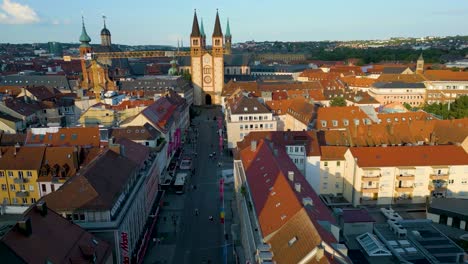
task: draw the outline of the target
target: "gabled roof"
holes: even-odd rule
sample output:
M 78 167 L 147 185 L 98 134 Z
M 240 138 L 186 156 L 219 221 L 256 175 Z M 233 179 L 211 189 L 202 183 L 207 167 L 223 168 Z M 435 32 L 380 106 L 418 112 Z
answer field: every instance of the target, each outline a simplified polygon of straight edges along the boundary
M 80 170 L 80 174 L 70 179 L 56 191 L 49 194 L 43 198 L 51 208 L 57 211 L 94 210 L 111 210 L 119 196 L 127 187 L 128 181 L 133 177 L 138 165 L 129 159 L 108 149 L 100 156 L 93 161 L 86 167 Z
M 2 132 L 1 135 L 0 142 L 0 146 L 13 146 L 17 144 L 21 145 L 21 146 L 25 144 L 26 136 L 26 134 L 22 133 L 11 134 L 7 134 Z
M 24 214 L 23 218 L 31 220 L 31 235 L 27 236 L 21 232 L 17 223 L 1 240 L 0 244 L 5 246 L 0 248 L 0 254 L 4 263 L 107 263 L 109 258 L 112 253 L 112 249 L 108 243 L 81 228 L 81 227 L 67 220 L 49 208 L 44 216 L 40 212 L 33 204 Z M 14 259 L 3 258 L 8 254 L 7 252 L 15 254 Z M 93 255 L 96 257 L 94 262 L 91 261 Z
M 39 147 L 24 146 L 20 147 L 1 147 L 0 150 L 1 154 L 0 161 L 0 167 L 3 170 L 39 170 L 41 166 L 44 155 L 45 147 Z
M 286 148 L 286 146 L 305 146 L 306 156 L 320 156 L 320 152 L 318 139 L 315 131 L 254 131 L 245 136 L 243 140 L 237 143 L 237 150 L 241 150 L 250 146 L 252 140 L 258 141 L 262 139 L 268 139 L 275 146 L 279 148 Z
M 140 113 L 147 118 L 151 123 L 154 127 L 158 128 L 161 132 L 165 133 L 173 122 L 174 122 L 175 118 L 174 114 L 178 106 L 173 104 L 165 97 L 160 97 L 157 101 L 150 105 Z
M 27 131 L 26 145 L 37 145 L 60 146 L 89 146 L 100 147 L 100 133 L 98 127 L 71 127 L 69 128 L 45 128 L 31 129 Z
M 353 121 L 356 119 L 363 123 L 363 119 L 370 119 L 368 115 L 357 106 L 348 106 L 344 107 L 322 107 L 318 109 L 317 116 L 317 129 L 331 128 L 333 129 L 346 127 L 344 123 L 346 119 L 348 122 L 348 126 L 353 125 Z M 327 127 L 322 127 L 321 121 L 327 121 Z M 338 124 L 335 128 L 332 123 L 333 120 L 338 121 Z
M 131 140 L 155 140 L 160 137 L 161 133 L 153 127 L 148 123 L 144 124 L 146 125 L 140 126 L 130 126 L 119 128 L 114 128 L 110 129 L 110 136 L 118 139 L 121 138 L 127 138 Z
M 426 70 L 423 75 L 429 80 L 432 81 L 468 81 L 468 72 L 464 71 L 441 70 Z
M 341 77 L 339 78 L 349 86 L 356 87 L 361 87 L 366 88 L 371 86 L 376 80 L 371 78 L 360 78 L 353 76 L 350 76 L 346 77 Z
M 56 176 L 57 177 L 67 178 L 71 177 L 75 175 L 79 168 L 78 158 L 78 148 L 72 147 L 47 147 L 44 156 L 41 168 L 39 175 L 38 181 L 50 181 L 52 177 Z M 57 170 L 56 175 L 52 175 L 52 170 Z M 65 172 L 62 176 L 61 171 Z
M 384 67 L 382 73 L 385 74 L 401 74 L 410 67 L 406 67 L 402 66 L 404 67 Z
M 127 138 L 119 138 L 114 142 L 124 147 L 123 150 L 124 153 L 121 153 L 131 160 L 135 163 L 141 166 L 148 158 L 150 153 L 150 149 L 142 144 L 136 143 Z
M 297 120 L 306 125 L 309 125 L 312 121 L 316 114 L 314 105 L 309 103 L 304 99 L 298 98 L 299 99 L 294 99 L 289 106 L 287 113 L 288 114 L 293 117 Z
M 403 146 L 381 147 L 352 147 L 350 150 L 353 156 L 358 159 L 358 165 L 361 167 L 383 167 L 406 166 L 437 166 L 460 165 L 468 165 L 468 155 L 462 147 L 451 145 L 438 145 L 436 146 Z
M 56 97 L 56 95 L 60 93 L 59 91 L 54 88 L 49 88 L 45 86 L 34 86 L 30 87 L 27 87 L 26 90 L 30 93 L 35 97 L 36 97 L 38 101 L 40 101 L 52 99 Z
M 266 114 L 271 113 L 266 106 L 259 102 L 257 98 L 250 98 L 241 94 L 236 96 L 233 99 L 228 101 L 227 106 L 230 110 L 231 114 Z
M 30 102 L 26 103 L 23 95 L 22 97 L 21 97 L 19 97 L 12 99 L 11 98 L 4 101 L 5 106 L 20 115 L 25 117 L 30 116 L 35 114 L 42 109 L 39 103 L 35 102 Z
M 419 74 L 381 74 L 376 81 L 379 82 L 409 82 L 411 83 L 422 82 L 425 80 L 423 76 Z
M 326 161 L 333 160 L 331 161 L 341 160 L 345 160 L 344 154 L 345 154 L 348 149 L 348 147 L 342 146 L 322 146 L 320 147 L 321 153 L 321 159 L 322 161 Z

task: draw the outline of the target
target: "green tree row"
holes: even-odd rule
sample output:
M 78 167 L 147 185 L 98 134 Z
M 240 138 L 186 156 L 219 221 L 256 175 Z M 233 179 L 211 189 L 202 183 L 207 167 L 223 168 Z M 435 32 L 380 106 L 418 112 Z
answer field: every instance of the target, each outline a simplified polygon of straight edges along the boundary
M 431 113 L 441 118 L 446 119 L 451 119 L 468 118 L 468 95 L 458 97 L 454 102 L 449 104 L 447 103 L 439 103 L 427 104 L 422 107 L 423 110 L 429 113 Z

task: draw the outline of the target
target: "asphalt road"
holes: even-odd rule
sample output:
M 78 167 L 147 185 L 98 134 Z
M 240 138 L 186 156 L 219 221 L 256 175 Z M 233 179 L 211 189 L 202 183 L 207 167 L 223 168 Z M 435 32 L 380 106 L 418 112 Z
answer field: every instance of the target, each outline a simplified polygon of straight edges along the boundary
M 223 263 L 222 258 L 222 246 L 224 242 L 224 237 L 223 224 L 220 223 L 220 208 L 221 204 L 219 191 L 218 166 L 218 159 L 214 160 L 209 158 L 209 154 L 216 150 L 216 155 L 219 159 L 219 141 L 217 133 L 217 122 L 213 120 L 213 116 L 221 116 L 220 108 L 213 108 L 211 109 L 201 109 L 201 113 L 195 120 L 198 135 L 195 149 L 197 156 L 194 161 L 195 169 L 195 173 L 190 180 L 185 195 L 184 208 L 182 214 L 182 222 L 177 239 L 174 257 L 172 263 L 176 264 L 193 263 Z M 195 185 L 196 189 L 192 190 L 189 185 Z M 213 216 L 214 220 L 210 221 L 208 216 Z M 198 209 L 198 217 L 195 213 L 195 209 Z M 190 148 L 183 151 L 190 153 Z

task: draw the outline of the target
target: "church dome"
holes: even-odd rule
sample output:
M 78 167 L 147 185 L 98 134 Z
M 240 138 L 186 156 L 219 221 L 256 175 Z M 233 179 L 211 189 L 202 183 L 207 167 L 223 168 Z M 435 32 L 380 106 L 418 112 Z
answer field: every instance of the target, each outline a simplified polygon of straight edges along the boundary
M 109 30 L 105 27 L 101 30 L 101 35 L 103 35 L 110 36 L 111 34 Z

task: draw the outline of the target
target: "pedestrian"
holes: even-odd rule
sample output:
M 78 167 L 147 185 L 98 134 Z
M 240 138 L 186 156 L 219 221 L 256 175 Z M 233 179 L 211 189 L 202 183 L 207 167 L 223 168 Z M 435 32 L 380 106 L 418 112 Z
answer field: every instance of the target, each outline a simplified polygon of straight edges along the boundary
M 195 208 L 195 215 L 198 216 L 199 214 L 199 212 L 197 208 Z
M 218 167 L 221 167 L 221 162 L 218 162 Z
M 213 216 L 209 216 L 209 220 L 212 221 L 214 220 Z

